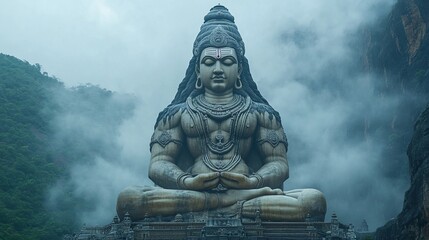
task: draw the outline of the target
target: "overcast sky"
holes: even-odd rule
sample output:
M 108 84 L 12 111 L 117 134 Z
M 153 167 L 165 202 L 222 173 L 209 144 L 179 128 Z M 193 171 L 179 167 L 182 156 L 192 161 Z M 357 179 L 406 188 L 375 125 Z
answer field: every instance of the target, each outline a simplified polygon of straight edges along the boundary
M 374 76 L 356 74 L 352 67 L 355 61 L 351 43 L 362 25 L 369 24 L 380 16 L 386 15 L 394 4 L 395 0 L 323 0 L 303 1 L 289 0 L 267 1 L 232 0 L 228 1 L 174 1 L 68 0 L 48 1 L 0 0 L 0 52 L 42 65 L 42 70 L 57 77 L 68 86 L 90 83 L 116 92 L 132 94 L 140 100 L 133 118 L 121 125 L 121 135 L 118 140 L 122 147 L 122 159 L 116 163 L 97 159 L 93 169 L 85 171 L 78 165 L 75 169 L 76 178 L 92 177 L 105 180 L 116 179 L 112 187 L 101 187 L 87 182 L 82 191 L 86 194 L 103 192 L 103 203 L 96 211 L 88 213 L 84 216 L 96 217 L 98 224 L 108 223 L 114 213 L 115 199 L 119 190 L 130 184 L 150 184 L 145 176 L 149 153 L 148 144 L 156 116 L 172 99 L 192 56 L 192 44 L 209 9 L 220 2 L 230 10 L 244 40 L 252 74 L 262 93 L 276 110 L 280 112 L 290 143 L 290 178 L 285 185 L 286 189 L 316 187 L 322 190 L 327 196 L 329 212 L 327 218 L 335 211 L 346 223 L 358 224 L 365 217 L 373 230 L 400 212 L 404 191 L 407 186 L 403 181 L 393 182 L 378 174 L 380 151 L 377 147 L 379 140 L 376 136 L 369 136 L 365 142 L 349 142 L 344 135 L 354 113 L 361 111 L 377 114 L 395 104 L 395 99 L 388 100 L 380 105 L 374 105 Z M 338 78 L 347 83 L 350 93 L 346 98 L 336 98 Z M 131 168 L 118 167 L 127 163 Z

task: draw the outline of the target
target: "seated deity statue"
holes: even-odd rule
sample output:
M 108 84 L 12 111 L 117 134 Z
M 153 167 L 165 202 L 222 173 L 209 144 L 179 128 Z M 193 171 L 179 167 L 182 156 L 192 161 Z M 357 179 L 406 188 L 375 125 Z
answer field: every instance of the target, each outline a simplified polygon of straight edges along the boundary
M 185 77 L 179 85 L 177 94 L 171 103 L 159 114 L 150 143 L 151 158 L 149 168 L 149 176 L 156 186 L 134 186 L 126 188 L 119 194 L 117 202 L 117 214 L 122 219 L 127 212 L 133 221 L 142 220 L 148 217 L 169 216 L 188 213 L 215 212 L 230 208 L 239 208 L 241 217 L 251 219 L 259 218 L 265 221 L 303 221 L 310 217 L 314 221 L 324 221 L 326 210 L 326 202 L 322 193 L 314 189 L 302 189 L 283 191 L 283 183 L 288 178 L 289 172 L 287 157 L 288 144 L 279 113 L 273 109 L 259 91 L 250 73 L 248 61 L 244 55 L 245 50 L 243 41 L 234 22 L 234 18 L 224 6 L 216 5 L 206 16 L 194 43 L 193 52 Z

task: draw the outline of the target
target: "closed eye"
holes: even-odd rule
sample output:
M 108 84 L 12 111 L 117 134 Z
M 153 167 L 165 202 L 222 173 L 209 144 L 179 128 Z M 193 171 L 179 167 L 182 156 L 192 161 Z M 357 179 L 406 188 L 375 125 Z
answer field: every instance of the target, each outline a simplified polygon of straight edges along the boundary
M 215 64 L 216 60 L 214 58 L 210 57 L 206 57 L 202 59 L 201 63 L 207 66 L 213 66 L 211 65 Z
M 236 63 L 236 60 L 232 57 L 224 57 L 226 58 L 222 58 L 221 60 L 224 65 L 229 66 L 230 66 Z

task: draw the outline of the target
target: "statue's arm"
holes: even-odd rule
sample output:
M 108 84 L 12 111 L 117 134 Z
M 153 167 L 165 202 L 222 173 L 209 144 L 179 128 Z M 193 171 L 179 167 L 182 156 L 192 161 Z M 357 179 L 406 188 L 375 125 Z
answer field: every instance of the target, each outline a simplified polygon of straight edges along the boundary
M 166 121 L 160 120 L 151 138 L 151 159 L 149 169 L 149 178 L 156 184 L 164 188 L 175 189 L 180 188 L 179 183 L 181 176 L 185 176 L 185 174 L 176 164 L 176 160 L 180 153 L 181 148 L 185 140 L 183 131 L 180 123 L 181 115 L 181 111 L 178 112 Z
M 265 112 L 266 113 L 260 113 L 258 119 L 258 125 L 256 135 L 256 144 L 259 152 L 263 159 L 264 165 L 255 173 L 260 182 L 259 186 L 267 186 L 275 188 L 282 186 L 283 182 L 289 177 L 289 169 L 286 155 L 287 151 L 287 141 L 286 136 L 280 122 Z

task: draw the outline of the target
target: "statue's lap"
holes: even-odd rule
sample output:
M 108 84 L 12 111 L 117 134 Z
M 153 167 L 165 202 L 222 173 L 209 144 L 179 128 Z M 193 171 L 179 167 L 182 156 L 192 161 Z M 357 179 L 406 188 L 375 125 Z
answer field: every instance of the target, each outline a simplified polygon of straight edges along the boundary
M 180 205 L 186 205 L 188 209 L 192 209 L 192 206 L 205 204 L 206 197 L 215 195 L 219 198 L 224 198 L 227 193 L 207 192 L 187 190 L 165 189 L 160 187 L 144 186 L 131 186 L 122 191 L 118 198 L 117 210 L 120 218 L 128 212 L 134 220 L 141 220 L 148 217 L 182 214 L 189 212 L 196 214 L 199 212 L 207 212 L 215 215 L 220 212 L 234 215 L 239 211 L 242 217 L 249 218 L 261 217 L 263 220 L 278 221 L 303 221 L 309 217 L 314 221 L 323 221 L 326 210 L 326 202 L 322 193 L 315 189 L 298 189 L 287 191 L 283 191 L 281 195 L 263 195 L 248 200 L 240 199 L 234 204 L 228 206 L 211 209 L 204 209 L 200 211 L 180 211 Z M 243 193 L 256 190 L 234 190 L 234 195 L 238 196 Z M 238 203 L 239 207 L 235 207 Z

